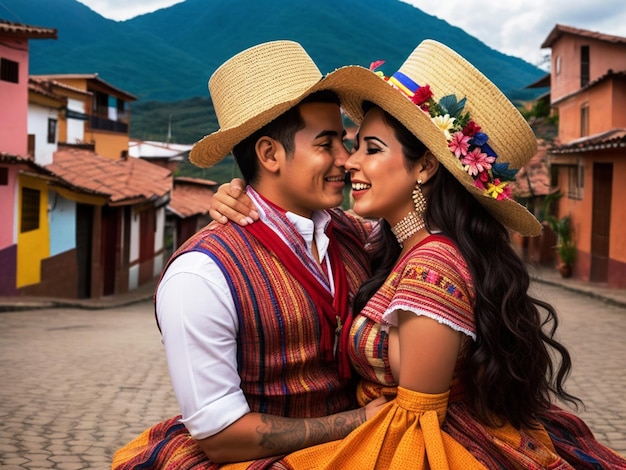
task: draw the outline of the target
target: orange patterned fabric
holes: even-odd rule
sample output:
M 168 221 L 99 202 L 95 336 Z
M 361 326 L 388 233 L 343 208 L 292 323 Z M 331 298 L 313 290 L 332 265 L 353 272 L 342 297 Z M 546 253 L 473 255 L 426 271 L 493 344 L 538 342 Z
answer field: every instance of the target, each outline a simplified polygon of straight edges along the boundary
M 442 430 L 441 425 L 445 417 L 449 392 L 434 395 L 415 392 L 399 387 L 396 399 L 390 402 L 374 417 L 362 425 L 341 441 L 335 441 L 306 449 L 289 455 L 282 460 L 294 470 L 317 469 L 391 469 L 404 470 L 408 468 L 416 470 L 423 469 L 439 470 L 456 469 L 486 469 L 467 450 Z

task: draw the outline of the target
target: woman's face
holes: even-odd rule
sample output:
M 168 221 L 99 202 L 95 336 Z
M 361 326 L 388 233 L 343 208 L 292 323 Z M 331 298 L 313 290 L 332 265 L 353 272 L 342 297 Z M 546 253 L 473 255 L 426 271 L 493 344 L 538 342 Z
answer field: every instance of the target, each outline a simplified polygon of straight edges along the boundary
M 411 196 L 417 180 L 417 174 L 416 169 L 411 169 L 405 159 L 400 142 L 395 137 L 394 129 L 385 122 L 383 112 L 378 108 L 373 108 L 366 114 L 355 139 L 353 152 L 348 159 L 344 167 L 351 173 L 352 194 L 354 201 L 354 211 L 362 217 L 373 218 L 384 218 L 392 227 L 414 209 Z

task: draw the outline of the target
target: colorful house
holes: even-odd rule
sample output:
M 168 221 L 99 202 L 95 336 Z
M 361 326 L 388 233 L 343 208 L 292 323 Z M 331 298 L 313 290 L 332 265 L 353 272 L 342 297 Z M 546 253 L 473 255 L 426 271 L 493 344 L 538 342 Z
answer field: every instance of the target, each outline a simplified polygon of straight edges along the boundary
M 626 75 L 626 38 L 604 34 L 557 24 L 540 47 L 551 48 L 550 100 L 552 108 L 558 115 L 559 122 L 558 137 L 548 154 L 551 168 L 553 185 L 558 187 L 563 195 L 558 202 L 558 217 L 570 217 L 576 253 L 573 275 L 581 280 L 605 283 L 611 287 L 626 288 L 626 206 L 622 202 L 626 196 L 626 186 L 620 185 L 626 176 Z
M 106 82 L 96 74 L 71 74 L 37 75 L 30 77 L 35 80 L 52 82 L 59 88 L 65 85 L 66 91 L 71 89 L 81 91 L 90 95 L 91 99 L 86 102 L 86 109 L 82 112 L 68 106 L 65 113 L 62 117 L 63 121 L 69 122 L 73 119 L 83 120 L 84 126 L 84 143 L 94 145 L 93 151 L 97 154 L 114 160 L 128 155 L 130 120 L 130 103 L 136 100 L 136 97 Z
M 0 231 L 0 295 L 15 295 L 18 279 L 29 279 L 30 274 L 21 270 L 17 272 L 18 258 L 24 258 L 25 250 L 30 249 L 33 256 L 42 258 L 48 255 L 48 246 L 37 246 L 37 239 L 48 236 L 48 226 L 46 220 L 47 197 L 41 192 L 45 187 L 47 178 L 54 178 L 40 166 L 35 164 L 33 158 L 28 156 L 28 111 L 29 89 L 28 85 L 29 55 L 29 39 L 56 39 L 58 33 L 53 29 L 0 21 L 0 218 L 3 222 Z M 56 107 L 60 105 L 58 97 L 49 97 L 50 105 Z M 48 98 L 42 96 L 40 100 L 44 101 Z
M 170 230 L 166 229 L 166 249 L 173 250 L 179 246 L 196 232 L 211 221 L 209 214 L 212 197 L 216 192 L 218 183 L 210 180 L 190 177 L 174 177 L 174 187 L 171 198 L 167 208 L 168 212 L 167 223 Z
M 211 180 L 196 178 L 175 176 L 173 188 L 166 212 L 165 231 L 165 251 L 167 257 L 188 238 L 211 221 L 209 212 L 213 195 L 216 191 L 218 183 Z M 138 158 L 150 162 L 168 169 L 175 173 L 179 165 L 187 156 L 193 145 L 177 144 L 166 142 L 131 140 L 129 146 L 129 157 Z
M 126 292 L 152 280 L 160 273 L 164 260 L 164 236 L 165 212 L 172 188 L 172 171 L 144 161 L 128 158 L 129 103 L 133 96 L 108 84 L 95 75 L 40 76 L 28 78 L 28 38 L 55 37 L 57 31 L 0 21 L 0 58 L 2 65 L 0 85 L 0 217 L 4 222 L 0 229 L 0 296 L 98 297 Z

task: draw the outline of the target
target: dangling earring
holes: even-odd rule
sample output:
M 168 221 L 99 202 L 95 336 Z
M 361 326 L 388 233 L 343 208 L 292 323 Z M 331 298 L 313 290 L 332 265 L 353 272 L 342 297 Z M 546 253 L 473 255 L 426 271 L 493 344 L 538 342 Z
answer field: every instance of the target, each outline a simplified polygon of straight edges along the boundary
M 423 215 L 426 209 L 426 201 L 421 189 L 422 180 L 420 178 L 416 183 L 415 187 L 412 193 L 412 198 L 415 206 L 415 210 L 411 212 L 391 228 L 392 231 L 400 245 L 403 246 L 403 242 L 426 226 L 423 217 Z
M 412 197 L 415 207 L 415 211 L 419 216 L 423 218 L 423 215 L 426 209 L 426 200 L 421 189 L 422 179 L 420 178 L 416 183 L 415 187 L 412 193 Z

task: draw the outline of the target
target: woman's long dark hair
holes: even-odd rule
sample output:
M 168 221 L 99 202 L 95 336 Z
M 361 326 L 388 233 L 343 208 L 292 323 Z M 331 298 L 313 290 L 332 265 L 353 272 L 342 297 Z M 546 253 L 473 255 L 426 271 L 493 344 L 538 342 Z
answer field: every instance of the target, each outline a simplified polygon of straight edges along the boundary
M 474 310 L 477 334 L 464 356 L 459 372 L 465 394 L 477 418 L 486 425 L 497 426 L 507 422 L 516 427 L 534 428 L 551 403 L 552 395 L 577 406 L 581 401 L 564 391 L 563 384 L 571 370 L 571 359 L 567 349 L 554 338 L 558 322 L 556 310 L 549 304 L 528 295 L 530 280 L 525 264 L 512 247 L 508 230 L 487 211 L 456 179 L 446 168 L 441 164 L 436 174 L 426 183 L 429 187 L 425 217 L 428 227 L 434 227 L 453 241 L 465 259 L 473 279 L 476 292 Z M 384 282 L 397 260 L 400 248 L 388 224 L 383 219 L 376 250 L 373 255 L 374 276 L 361 287 L 355 298 L 355 311 L 359 312 Z M 393 117 L 385 112 L 385 120 L 393 127 L 407 159 L 415 160 L 421 158 L 422 143 Z

